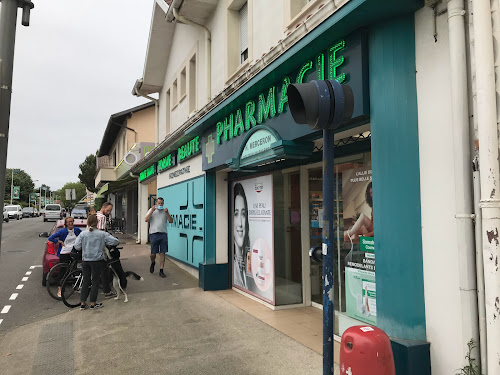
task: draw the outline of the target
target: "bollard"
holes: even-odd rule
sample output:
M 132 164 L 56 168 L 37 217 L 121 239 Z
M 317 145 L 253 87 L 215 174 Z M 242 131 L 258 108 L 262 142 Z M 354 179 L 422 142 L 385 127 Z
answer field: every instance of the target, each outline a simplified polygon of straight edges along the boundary
M 390 341 L 386 333 L 379 328 L 368 326 L 355 326 L 347 329 L 343 334 L 341 339 L 340 356 L 340 375 L 396 375 L 395 368 L 394 359 Z

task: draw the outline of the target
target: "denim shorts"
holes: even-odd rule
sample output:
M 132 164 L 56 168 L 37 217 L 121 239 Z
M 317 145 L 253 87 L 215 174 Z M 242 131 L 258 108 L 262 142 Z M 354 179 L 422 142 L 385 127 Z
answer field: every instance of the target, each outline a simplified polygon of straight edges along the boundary
M 164 253 L 168 252 L 168 240 L 167 233 L 163 233 L 159 232 L 160 233 L 154 233 L 150 234 L 150 236 L 151 254 Z

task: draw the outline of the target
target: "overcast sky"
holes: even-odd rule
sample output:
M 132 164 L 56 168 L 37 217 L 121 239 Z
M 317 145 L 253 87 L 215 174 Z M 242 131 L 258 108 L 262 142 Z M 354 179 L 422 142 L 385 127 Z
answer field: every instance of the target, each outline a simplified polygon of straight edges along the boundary
M 61 188 L 65 183 L 78 181 L 79 167 L 87 155 L 95 153 L 99 146 L 110 115 L 147 102 L 144 98 L 137 98 L 131 94 L 135 80 L 142 77 L 153 4 L 153 0 L 32 0 L 36 7 L 31 11 L 30 27 L 25 27 L 20 24 L 21 13 L 19 9 L 15 51 L 7 167 L 22 169 L 38 181 L 34 185 L 47 184 L 54 190 Z

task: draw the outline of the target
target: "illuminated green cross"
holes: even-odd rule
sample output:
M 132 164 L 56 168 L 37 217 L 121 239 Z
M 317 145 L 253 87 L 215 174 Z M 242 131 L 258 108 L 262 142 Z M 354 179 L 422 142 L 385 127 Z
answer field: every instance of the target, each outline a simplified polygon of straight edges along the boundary
M 209 164 L 212 163 L 212 158 L 215 152 L 215 142 L 212 137 L 212 135 L 211 133 L 208 137 L 208 138 L 205 149 L 206 155 L 207 160 Z

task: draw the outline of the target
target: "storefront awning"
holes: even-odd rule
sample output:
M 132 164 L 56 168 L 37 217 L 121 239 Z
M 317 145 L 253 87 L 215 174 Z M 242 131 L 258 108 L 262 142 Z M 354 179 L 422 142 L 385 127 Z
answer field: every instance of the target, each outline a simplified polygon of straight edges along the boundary
M 96 197 L 97 198 L 103 198 L 103 195 L 108 191 L 109 187 L 109 183 L 107 183 L 97 192 Z
M 133 186 L 137 184 L 137 178 L 130 175 L 126 177 L 117 181 L 113 181 L 105 184 L 98 192 L 96 198 L 103 198 L 105 194 L 116 193 L 126 190 Z
M 313 152 L 313 142 L 307 141 L 293 141 L 281 139 L 278 133 L 273 129 L 264 125 L 260 125 L 252 129 L 245 137 L 240 147 L 236 158 L 232 158 L 226 162 L 227 166 L 235 171 L 240 170 L 252 170 L 257 167 L 279 161 L 290 159 L 303 159 L 311 157 Z

